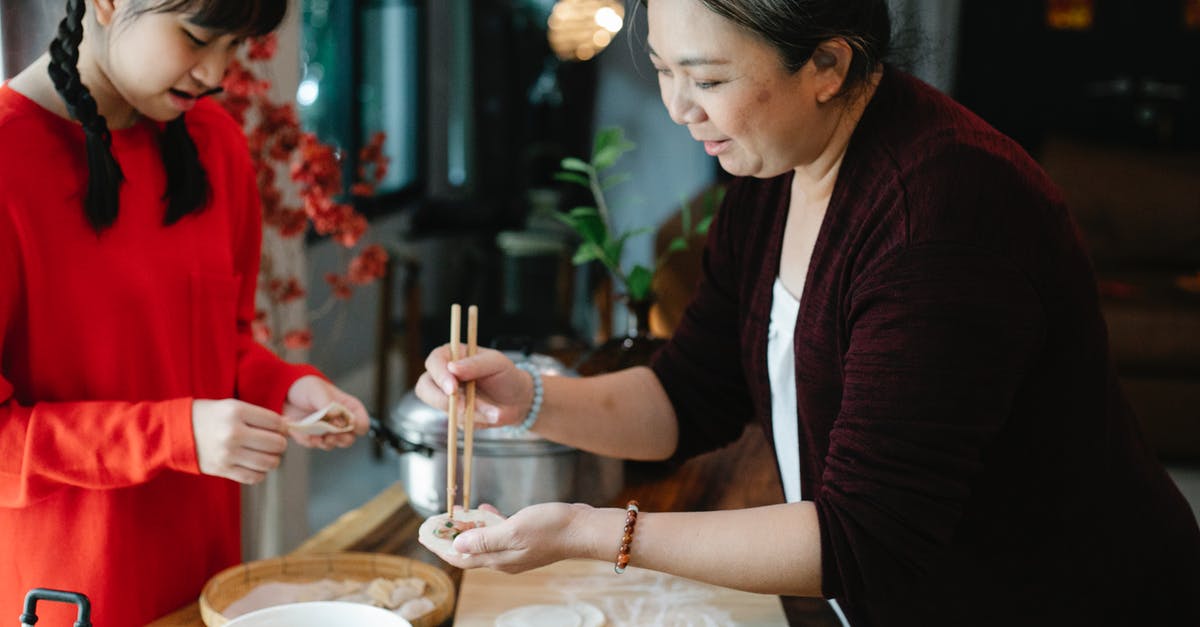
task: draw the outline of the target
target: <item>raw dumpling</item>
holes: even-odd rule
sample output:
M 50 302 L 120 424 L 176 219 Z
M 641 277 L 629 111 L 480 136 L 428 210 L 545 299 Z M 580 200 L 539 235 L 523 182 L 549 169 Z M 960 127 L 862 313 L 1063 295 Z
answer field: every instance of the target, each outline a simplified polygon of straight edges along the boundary
M 450 521 L 447 514 L 439 514 L 426 519 L 419 529 L 418 540 L 421 544 L 438 554 L 454 557 L 459 555 L 453 548 L 453 540 L 465 527 L 470 528 L 495 525 L 504 522 L 503 518 L 489 511 L 477 509 L 473 510 L 459 510 L 455 512 L 454 520 Z

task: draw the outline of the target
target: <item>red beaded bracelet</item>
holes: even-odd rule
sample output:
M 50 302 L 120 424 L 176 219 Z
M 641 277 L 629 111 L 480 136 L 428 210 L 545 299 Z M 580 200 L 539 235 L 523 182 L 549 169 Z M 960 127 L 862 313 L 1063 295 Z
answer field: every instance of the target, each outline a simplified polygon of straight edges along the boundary
M 630 560 L 630 556 L 631 544 L 639 510 L 639 506 L 637 500 L 630 500 L 627 505 L 627 513 L 621 542 L 614 567 L 615 573 L 620 574 L 624 572 Z

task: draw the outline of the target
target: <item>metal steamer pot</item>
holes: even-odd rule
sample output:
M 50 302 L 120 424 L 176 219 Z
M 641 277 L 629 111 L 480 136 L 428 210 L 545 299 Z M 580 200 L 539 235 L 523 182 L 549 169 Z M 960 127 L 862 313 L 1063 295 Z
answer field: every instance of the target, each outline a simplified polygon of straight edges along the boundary
M 598 456 L 547 440 L 527 431 L 523 433 L 512 427 L 474 429 L 471 508 L 483 502 L 492 504 L 507 516 L 528 505 L 544 502 L 581 502 L 597 505 L 607 504 L 622 489 L 623 467 L 620 460 Z M 400 453 L 399 468 L 400 478 L 414 510 L 426 517 L 446 510 L 447 413 L 425 404 L 410 390 L 394 408 L 385 421 L 373 421 L 372 435 Z M 554 358 L 538 354 L 505 353 L 515 361 L 525 361 L 535 366 L 544 376 L 576 376 Z M 458 433 L 457 497 L 463 496 L 463 433 Z

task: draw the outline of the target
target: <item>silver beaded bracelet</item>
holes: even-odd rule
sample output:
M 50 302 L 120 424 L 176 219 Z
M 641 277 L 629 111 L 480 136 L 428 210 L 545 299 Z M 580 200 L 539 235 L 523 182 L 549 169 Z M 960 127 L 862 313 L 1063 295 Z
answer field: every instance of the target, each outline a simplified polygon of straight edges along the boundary
M 515 366 L 531 375 L 534 391 L 533 400 L 529 411 L 523 422 L 515 427 L 515 430 L 520 433 L 528 432 L 532 427 L 538 418 L 542 405 L 544 392 L 542 376 L 537 366 L 527 362 L 518 362 Z

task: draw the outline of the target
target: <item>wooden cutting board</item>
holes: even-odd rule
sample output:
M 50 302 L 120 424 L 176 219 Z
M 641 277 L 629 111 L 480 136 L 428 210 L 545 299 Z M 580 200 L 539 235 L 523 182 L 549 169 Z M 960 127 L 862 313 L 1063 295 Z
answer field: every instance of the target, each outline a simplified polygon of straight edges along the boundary
M 652 571 L 630 567 L 621 575 L 614 574 L 612 564 L 591 560 L 568 560 L 516 575 L 510 575 L 487 569 L 473 569 L 464 572 L 454 623 L 454 627 L 493 627 L 496 617 L 510 609 L 529 604 L 559 604 L 580 601 L 590 603 L 605 613 L 608 627 L 668 627 L 692 625 L 775 627 L 786 627 L 787 623 L 778 597 L 744 592 L 718 587 Z

